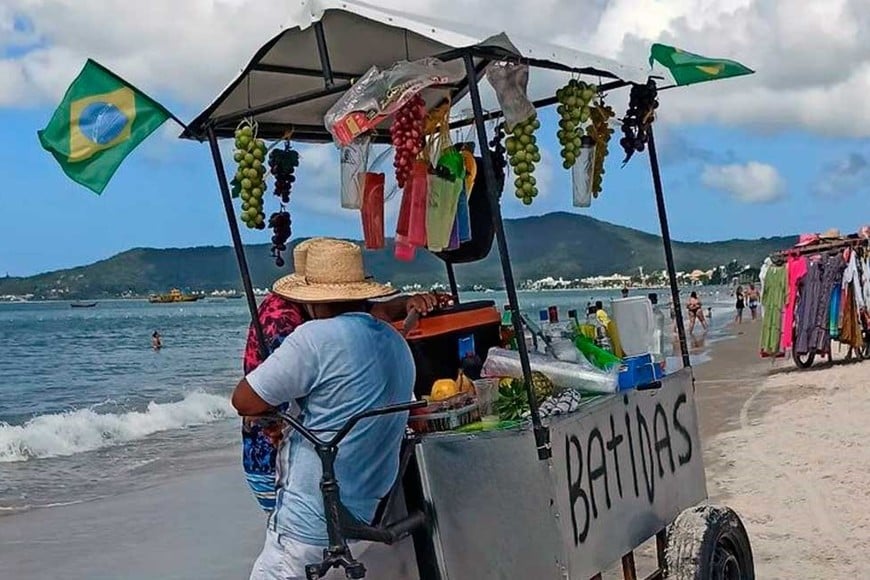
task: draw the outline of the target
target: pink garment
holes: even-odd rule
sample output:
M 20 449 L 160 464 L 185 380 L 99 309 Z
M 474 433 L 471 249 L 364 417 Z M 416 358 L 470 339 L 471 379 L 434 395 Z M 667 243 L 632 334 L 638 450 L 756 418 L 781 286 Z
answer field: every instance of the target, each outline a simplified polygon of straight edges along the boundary
M 789 257 L 787 264 L 788 288 L 786 303 L 783 310 L 781 344 L 781 349 L 785 351 L 793 346 L 793 337 L 794 315 L 798 283 L 803 276 L 807 273 L 807 261 L 805 257 Z

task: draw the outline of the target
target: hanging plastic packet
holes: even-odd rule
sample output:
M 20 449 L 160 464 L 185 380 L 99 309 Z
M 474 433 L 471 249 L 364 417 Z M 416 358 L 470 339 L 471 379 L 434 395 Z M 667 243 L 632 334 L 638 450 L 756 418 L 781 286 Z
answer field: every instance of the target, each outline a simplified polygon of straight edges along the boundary
M 417 247 L 425 247 L 427 243 L 427 233 L 428 189 L 428 163 L 424 161 L 416 161 L 405 189 L 405 195 L 410 194 L 410 204 L 408 228 L 408 244 Z
M 450 147 L 440 156 L 435 173 L 429 176 L 429 202 L 427 214 L 427 246 L 432 251 L 439 251 L 449 248 L 451 235 L 456 216 L 460 193 L 463 187 L 464 179 L 464 161 L 461 154 Z
M 595 140 L 588 136 L 581 137 L 581 146 L 575 162 L 571 169 L 573 200 L 574 207 L 590 207 L 593 195 L 593 179 L 592 179 L 595 150 Z
M 409 261 L 414 258 L 415 248 L 408 242 L 410 220 L 411 202 L 411 193 L 410 188 L 406 188 L 402 195 L 399 214 L 396 229 L 394 256 L 398 259 L 404 261 Z
M 366 134 L 357 138 L 340 150 L 341 182 L 341 206 L 346 209 L 361 209 L 362 201 L 363 180 L 366 173 L 371 139 Z
M 471 230 L 470 212 L 469 207 L 467 181 L 465 181 L 459 197 L 457 213 L 457 219 L 459 234 L 459 238 L 461 243 L 471 241 L 472 237 Z
M 456 218 L 454 218 L 453 226 L 452 227 L 448 245 L 447 244 L 446 250 L 455 250 L 459 249 L 460 245 L 460 241 L 458 229 L 458 223 Z
M 500 61 L 488 65 L 486 72 L 486 78 L 495 91 L 498 102 L 504 114 L 505 122 L 508 130 L 512 130 L 513 126 L 530 118 L 535 114 L 535 108 L 527 96 L 527 90 L 529 78 L 529 65 Z
M 363 199 L 361 212 L 364 238 L 366 249 L 382 249 L 385 245 L 384 218 L 384 197 L 385 177 L 384 173 L 366 173 L 364 177 L 364 184 Z
M 467 149 L 463 149 L 461 153 L 463 157 L 465 168 L 466 177 L 465 178 L 465 189 L 466 201 L 470 198 L 477 174 L 477 163 L 473 153 Z

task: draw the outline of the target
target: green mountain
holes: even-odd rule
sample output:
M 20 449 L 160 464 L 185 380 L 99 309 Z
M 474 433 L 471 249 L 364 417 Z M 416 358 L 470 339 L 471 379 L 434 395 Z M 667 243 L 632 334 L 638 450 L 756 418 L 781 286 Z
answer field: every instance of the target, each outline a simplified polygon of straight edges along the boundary
M 569 212 L 552 214 L 505 221 L 515 278 L 519 281 L 550 276 L 571 279 L 617 272 L 634 274 L 642 266 L 646 272 L 664 269 L 664 256 L 660 237 Z M 189 290 L 242 289 L 234 255 L 230 247 L 197 247 L 178 249 L 135 248 L 90 265 L 19 278 L 0 278 L 0 294 L 33 294 L 39 297 L 92 298 L 119 296 L 125 293 L 139 295 L 165 291 L 174 287 Z M 752 240 L 735 240 L 707 243 L 676 242 L 673 247 L 678 270 L 707 269 L 736 260 L 740 264 L 758 265 L 770 252 L 791 246 L 794 236 Z M 417 283 L 426 285 L 446 280 L 445 270 L 439 258 L 421 251 L 413 262 L 407 263 L 394 260 L 391 246 L 384 250 L 366 252 L 367 269 L 378 279 L 391 281 L 396 286 Z M 461 285 L 483 284 L 493 288 L 503 286 L 496 245 L 489 256 L 480 262 L 457 266 L 457 278 Z M 288 269 L 276 269 L 267 244 L 247 246 L 246 250 L 255 287 L 266 288 Z

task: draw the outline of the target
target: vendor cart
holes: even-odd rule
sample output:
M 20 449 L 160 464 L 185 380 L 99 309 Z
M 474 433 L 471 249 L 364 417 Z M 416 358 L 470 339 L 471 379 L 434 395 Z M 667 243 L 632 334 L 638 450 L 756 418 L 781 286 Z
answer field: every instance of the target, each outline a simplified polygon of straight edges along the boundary
M 353 522 L 342 505 L 332 466 L 341 439 L 361 417 L 357 417 L 329 441 L 307 431 L 292 417 L 286 417 L 319 452 L 325 469 L 322 483 L 331 547 L 307 571 L 311 579 L 342 571 L 352 578 L 402 578 L 427 580 L 596 578 L 620 561 L 626 579 L 637 578 L 633 550 L 652 537 L 656 539 L 657 569 L 648 578 L 711 579 L 753 579 L 754 573 L 749 539 L 737 515 L 726 507 L 703 505 L 707 495 L 692 377 L 650 115 L 642 140 L 649 157 L 684 368 L 644 387 L 598 397 L 573 414 L 542 420 L 533 385 L 526 341 L 516 341 L 530 409 L 530 419 L 514 428 L 484 433 L 438 433 L 410 436 L 402 450 L 402 476 L 374 522 Z M 626 66 L 574 50 L 476 30 L 351 1 L 311 0 L 300 2 L 289 20 L 294 23 L 260 48 L 245 69 L 185 130 L 183 137 L 209 142 L 250 312 L 257 329 L 257 308 L 237 222 L 230 185 L 221 158 L 219 139 L 232 137 L 241 120 L 255 119 L 260 138 L 331 144 L 334 139 L 323 116 L 371 67 L 429 58 L 460 65 L 461 76 L 424 93 L 428 110 L 439 105 L 448 97 L 453 104 L 468 98 L 470 113 L 452 119 L 451 126 L 473 128 L 515 336 L 525 336 L 503 223 L 495 157 L 489 150 L 487 122 L 500 119 L 502 111 L 485 112 L 478 84 L 490 63 L 524 64 L 549 74 L 591 79 L 599 94 L 640 87 L 655 94 L 656 84 L 648 70 Z M 387 117 L 371 133 L 374 142 L 389 142 Z M 444 255 L 452 292 L 459 299 L 452 258 Z M 375 542 L 357 559 L 349 539 Z M 417 403 L 376 410 L 367 415 L 409 410 Z M 556 97 L 533 101 L 534 108 L 555 105 Z

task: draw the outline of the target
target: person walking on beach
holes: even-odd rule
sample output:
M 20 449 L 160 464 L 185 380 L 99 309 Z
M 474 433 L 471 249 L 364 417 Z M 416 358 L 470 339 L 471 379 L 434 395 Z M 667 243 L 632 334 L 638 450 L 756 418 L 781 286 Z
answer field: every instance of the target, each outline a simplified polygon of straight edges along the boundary
M 407 402 L 412 400 L 416 369 L 408 343 L 393 327 L 369 315 L 369 301 L 396 293 L 394 289 L 365 278 L 361 248 L 353 243 L 321 238 L 308 245 L 304 278 L 288 276 L 277 281 L 272 291 L 302 305 L 310 321 L 299 326 L 272 355 L 238 383 L 232 395 L 232 404 L 243 417 L 267 413 L 282 405 L 294 401 L 300 406 L 303 425 L 318 432 L 336 432 L 354 415 L 380 406 Z M 250 580 L 305 579 L 305 565 L 320 561 L 329 542 L 320 485 L 321 463 L 310 443 L 294 432 L 282 443 L 279 456 L 281 478 L 277 506 L 269 519 L 264 547 L 253 567 Z M 371 522 L 380 498 L 386 495 L 398 474 L 398 455 L 407 420 L 407 412 L 371 418 L 352 430 L 342 444 L 335 466 L 343 503 L 357 520 Z
M 747 292 L 746 297 L 751 314 L 751 318 L 754 322 L 757 318 L 757 311 L 760 300 L 760 295 L 759 291 L 755 288 L 754 284 L 750 284 Z
M 158 351 L 162 349 L 162 340 L 159 332 L 155 330 L 151 337 L 151 343 L 153 351 Z
M 276 469 L 277 448 L 280 442 L 284 426 L 282 421 L 256 419 L 244 417 L 242 421 L 242 464 L 249 488 L 262 509 L 269 514 L 274 509 L 276 494 Z M 293 331 L 308 319 L 303 305 L 273 291 L 268 294 L 259 305 L 258 317 L 269 352 L 274 352 Z M 403 320 L 410 312 L 416 312 L 422 316 L 429 314 L 443 298 L 431 293 L 395 297 L 386 301 L 372 303 L 370 307 L 371 316 L 388 322 Z M 243 360 L 243 369 L 246 375 L 254 371 L 265 359 L 261 352 L 255 326 L 250 324 Z M 293 250 L 294 272 L 289 278 L 294 280 L 304 276 L 307 250 L 315 238 L 300 242 Z
M 737 286 L 735 291 L 736 301 L 735 308 L 736 306 L 736 312 L 735 321 L 738 325 L 742 323 L 743 311 L 745 307 L 745 300 L 743 291 L 742 286 Z
M 687 305 L 687 309 L 690 321 L 689 333 L 691 334 L 694 330 L 696 322 L 699 322 L 705 331 L 708 327 L 703 310 L 703 306 L 696 292 L 692 290 Z

